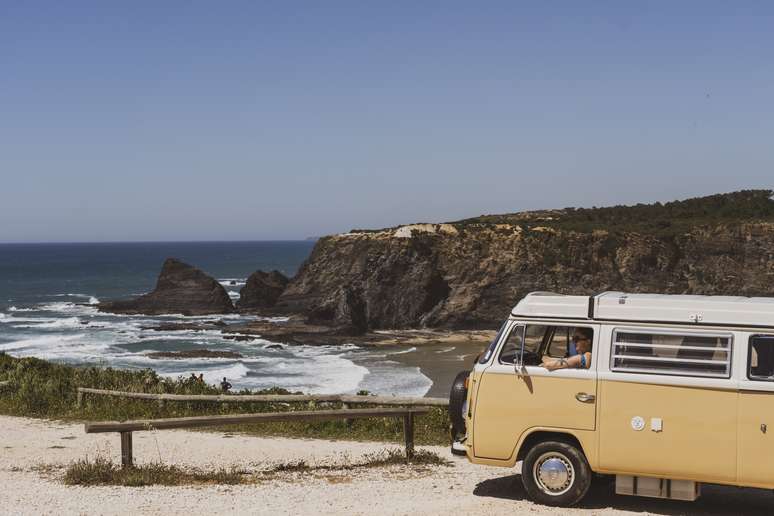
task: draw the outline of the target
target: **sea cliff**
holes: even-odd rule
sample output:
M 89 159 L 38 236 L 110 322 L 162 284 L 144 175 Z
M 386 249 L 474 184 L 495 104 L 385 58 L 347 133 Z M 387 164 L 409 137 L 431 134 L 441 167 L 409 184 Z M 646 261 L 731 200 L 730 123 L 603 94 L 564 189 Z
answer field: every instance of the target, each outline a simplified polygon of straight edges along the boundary
M 308 314 L 309 321 L 357 331 L 409 328 L 495 328 L 519 298 L 531 291 L 547 290 L 561 293 L 586 295 L 607 290 L 687 294 L 774 296 L 774 203 L 771 191 L 757 190 L 692 199 L 673 203 L 586 209 L 568 209 L 486 216 L 445 224 L 420 224 L 373 231 L 356 231 L 321 238 L 305 263 L 280 296 L 275 308 L 280 311 Z

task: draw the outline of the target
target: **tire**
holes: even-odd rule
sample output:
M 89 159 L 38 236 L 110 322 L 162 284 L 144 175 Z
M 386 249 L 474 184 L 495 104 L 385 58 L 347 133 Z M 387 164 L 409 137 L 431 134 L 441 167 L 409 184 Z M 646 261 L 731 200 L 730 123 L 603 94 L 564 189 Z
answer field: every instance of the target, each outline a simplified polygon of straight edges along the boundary
M 468 377 L 471 371 L 464 371 L 457 374 L 452 384 L 449 399 L 449 415 L 452 426 L 452 438 L 455 439 L 460 435 L 464 435 L 466 431 L 465 424 L 465 414 L 462 412 L 465 410 L 467 398 L 467 390 L 465 386 L 465 381 Z
M 535 502 L 550 506 L 569 507 L 578 503 L 584 498 L 590 487 L 592 478 L 592 473 L 584 454 L 574 445 L 560 441 L 545 441 L 535 445 L 528 452 L 522 464 L 522 481 L 529 498 Z

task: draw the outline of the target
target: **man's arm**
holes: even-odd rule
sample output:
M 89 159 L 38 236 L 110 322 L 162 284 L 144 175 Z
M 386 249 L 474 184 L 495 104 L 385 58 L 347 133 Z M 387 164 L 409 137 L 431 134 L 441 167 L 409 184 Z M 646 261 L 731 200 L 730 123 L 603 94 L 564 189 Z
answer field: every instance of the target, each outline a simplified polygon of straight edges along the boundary
M 581 368 L 581 355 L 576 355 L 571 357 L 556 359 L 546 356 L 543 357 L 542 365 L 548 370 L 551 371 L 559 369 L 576 368 Z

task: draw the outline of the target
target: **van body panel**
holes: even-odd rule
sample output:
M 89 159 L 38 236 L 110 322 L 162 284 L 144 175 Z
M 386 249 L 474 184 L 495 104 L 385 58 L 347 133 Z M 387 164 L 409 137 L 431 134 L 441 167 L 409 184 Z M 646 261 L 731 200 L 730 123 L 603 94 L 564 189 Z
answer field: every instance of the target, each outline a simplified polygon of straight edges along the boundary
M 738 428 L 739 440 L 739 484 L 765 488 L 774 488 L 774 392 L 755 392 L 741 391 L 739 397 L 739 424 Z
M 469 458 L 473 458 L 473 448 L 475 440 L 475 435 L 473 422 L 475 418 L 473 416 L 477 403 L 478 388 L 482 374 L 486 366 L 477 364 L 472 371 L 469 377 L 468 398 L 468 411 L 465 416 L 466 430 L 466 439 L 464 444 L 467 448 L 467 454 Z
M 581 445 L 583 451 L 586 456 L 592 470 L 597 470 L 597 465 L 595 459 L 597 455 L 597 432 L 585 430 L 572 430 L 564 428 L 554 427 L 536 427 L 528 429 L 521 435 L 508 459 L 502 460 L 481 457 L 477 457 L 472 454 L 467 455 L 471 462 L 475 464 L 502 467 L 514 467 L 517 463 L 517 457 L 523 444 L 529 437 L 537 432 L 549 432 L 559 434 L 563 434 L 575 437 Z
M 639 475 L 669 478 L 689 478 L 704 482 L 735 483 L 737 479 L 737 421 L 738 393 L 729 382 L 729 390 L 647 384 L 634 382 L 602 380 L 600 384 L 599 467 L 608 472 L 634 472 Z
M 478 382 L 473 423 L 475 457 L 499 460 L 509 460 L 515 453 L 517 445 L 529 429 L 541 427 L 560 428 L 567 430 L 594 430 L 596 426 L 596 403 L 584 403 L 575 398 L 578 393 L 597 395 L 596 376 L 593 362 L 591 370 L 563 370 L 550 372 L 539 366 L 525 366 L 521 375 L 517 374 L 514 365 L 498 363 L 496 356 L 480 377 Z

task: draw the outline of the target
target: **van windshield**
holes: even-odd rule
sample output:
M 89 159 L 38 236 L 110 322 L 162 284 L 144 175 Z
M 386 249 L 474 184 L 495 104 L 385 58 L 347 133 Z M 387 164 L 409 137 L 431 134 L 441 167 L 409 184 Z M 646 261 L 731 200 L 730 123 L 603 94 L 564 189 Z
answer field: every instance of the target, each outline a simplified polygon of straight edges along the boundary
M 480 357 L 478 361 L 479 364 L 484 364 L 488 362 L 492 355 L 502 335 L 506 328 L 508 321 L 506 321 L 501 327 L 497 334 L 489 345 L 484 353 Z

